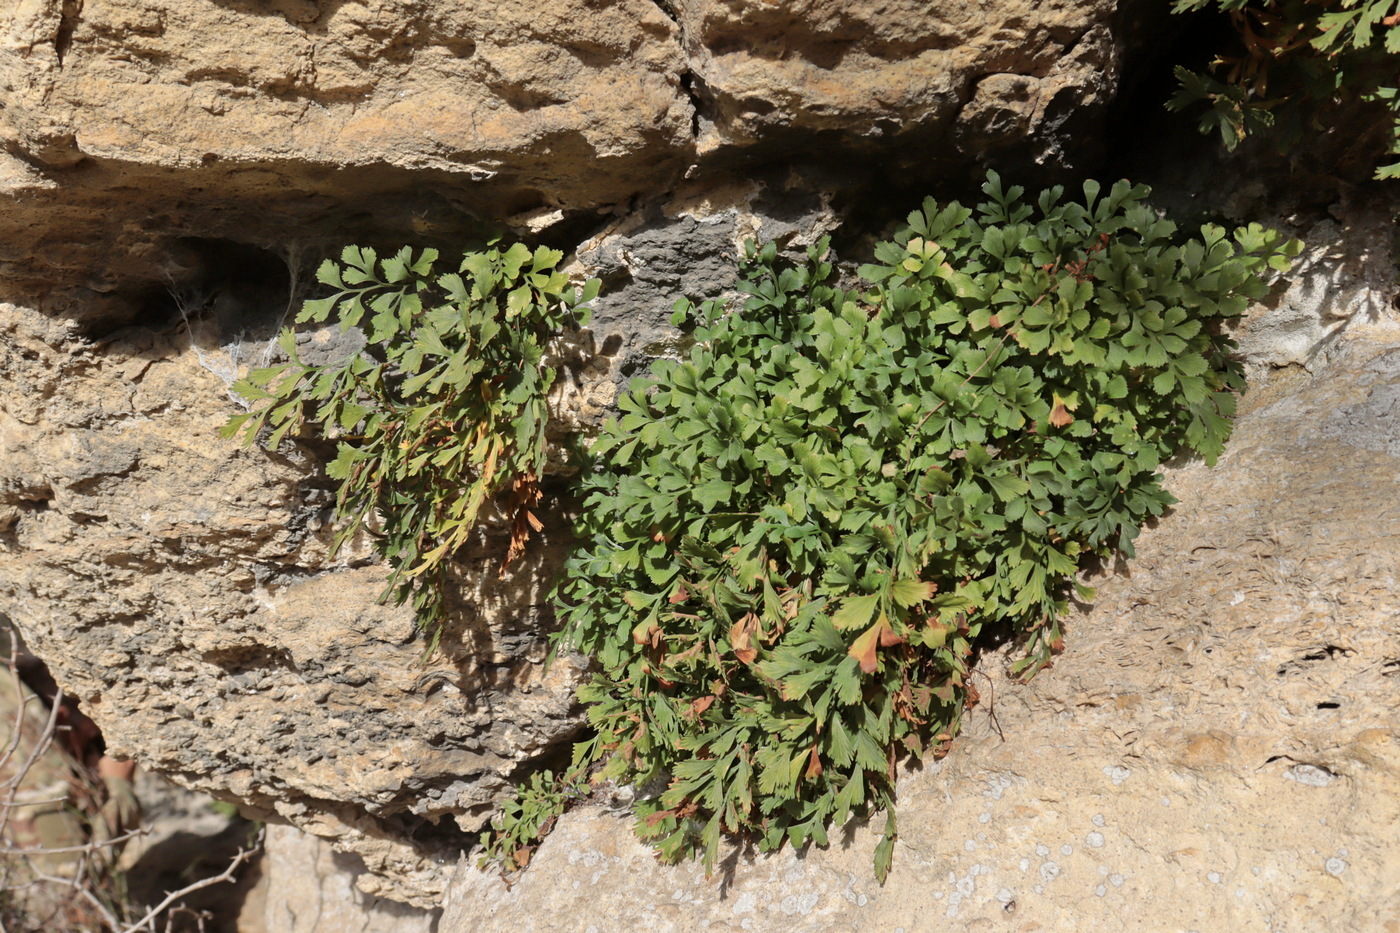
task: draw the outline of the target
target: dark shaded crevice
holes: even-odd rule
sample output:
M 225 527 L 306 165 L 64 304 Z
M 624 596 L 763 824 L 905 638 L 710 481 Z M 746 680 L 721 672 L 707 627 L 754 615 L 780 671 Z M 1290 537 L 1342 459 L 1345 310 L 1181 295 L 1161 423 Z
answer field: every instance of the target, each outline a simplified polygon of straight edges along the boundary
M 1174 70 L 1179 65 L 1195 68 L 1207 65 L 1211 50 L 1220 48 L 1230 33 L 1229 19 L 1211 14 L 1174 14 L 1163 5 L 1139 2 L 1124 4 L 1113 32 L 1120 38 L 1119 58 L 1121 62 L 1117 94 L 1108 107 L 1105 136 L 1107 149 L 1102 181 L 1123 176 L 1137 181 L 1145 172 L 1146 165 L 1160 162 L 1164 142 L 1179 158 L 1199 158 L 1202 139 L 1195 131 L 1195 118 L 1169 112 L 1165 105 L 1178 88 Z
M 387 838 L 410 845 L 429 858 L 436 859 L 446 854 L 453 859 L 468 852 L 478 843 L 481 833 L 462 831 L 451 817 L 427 817 L 409 813 L 399 813 L 388 816 L 374 818 Z
M 158 265 L 162 278 L 124 284 L 110 294 L 119 312 L 86 322 L 82 336 L 97 342 L 109 341 L 128 328 L 137 327 L 159 332 L 186 326 L 201 347 L 220 347 L 248 340 L 271 340 L 287 316 L 295 279 L 309 279 L 306 269 L 293 269 L 294 261 L 261 247 L 231 239 L 211 237 L 176 237 L 160 241 Z
M 242 163 L 210 152 L 199 169 L 129 163 L 117 159 L 84 156 L 73 147 L 70 134 L 23 160 L 41 174 L 62 176 L 65 201 L 56 204 L 44 196 L 13 201 L 0 221 L 0 235 L 19 248 L 0 265 L 6 279 L 6 300 L 32 304 L 48 315 L 73 320 L 90 340 L 133 326 L 161 329 L 179 317 L 167 294 L 172 278 L 179 285 L 189 278 L 172 258 L 182 239 L 225 239 L 279 255 L 300 249 L 311 259 L 336 254 L 347 242 L 396 248 L 406 242 L 454 250 L 498 233 L 483 217 L 507 217 L 541 203 L 537 189 L 511 188 L 508 182 L 486 187 L 453 171 L 374 164 L 330 169 L 271 159 Z M 120 223 L 119 216 L 141 215 L 143 223 Z M 115 191 L 126 213 L 113 213 Z
M 1306 665 L 1316 662 L 1348 657 L 1354 654 L 1354 650 L 1339 646 L 1328 644 L 1324 644 L 1307 650 L 1302 654 L 1279 667 L 1276 672 L 1278 676 L 1286 676 L 1290 674 L 1306 670 Z
M 275 334 L 291 299 L 293 273 L 285 259 L 267 250 L 231 239 L 185 237 L 175 242 L 170 260 L 173 288 L 184 311 L 203 310 L 211 317 L 221 342 L 244 336 L 265 338 Z
M 694 70 L 687 70 L 680 75 L 680 88 L 689 100 L 692 107 L 691 131 L 693 140 L 699 140 L 701 128 L 702 111 L 709 106 L 707 98 L 702 92 L 704 85 L 703 79 Z
M 1293 766 L 1285 770 L 1289 772 L 1309 772 L 1323 782 L 1312 786 L 1322 786 L 1343 776 L 1338 772 L 1315 761 L 1302 760 L 1285 753 L 1281 753 L 1269 756 L 1260 768 L 1277 763 L 1282 763 Z M 1313 783 L 1304 779 L 1303 783 Z
M 19 527 L 28 517 L 51 510 L 53 506 L 54 492 L 49 485 L 20 490 L 18 495 L 12 495 L 0 502 L 0 549 L 13 552 L 19 550 Z M 0 614 L 0 623 L 4 620 L 4 616 Z
M 245 644 L 207 650 L 200 654 L 201 659 L 220 668 L 230 677 L 272 670 L 280 670 L 300 673 L 290 653 L 286 649 L 259 644 Z
M 654 5 L 669 19 L 674 22 L 679 26 L 680 22 L 679 16 L 674 7 L 673 0 L 653 0 Z
M 692 107 L 691 133 L 694 140 L 699 139 L 702 114 L 710 111 L 709 102 L 705 94 L 704 81 L 692 66 L 685 27 L 674 4 L 674 0 L 652 0 L 653 4 L 677 27 L 677 43 L 683 56 L 686 56 L 686 68 L 678 76 L 678 86 L 690 102 Z
M 60 17 L 55 39 L 55 49 L 58 65 L 61 69 L 70 49 L 81 15 L 84 0 L 63 0 L 60 11 Z
M 1102 181 L 1126 177 L 1154 188 L 1154 203 L 1185 227 L 1208 221 L 1234 223 L 1263 214 L 1323 218 L 1331 206 L 1359 186 L 1369 185 L 1386 122 L 1378 111 L 1361 101 L 1300 101 L 1275 108 L 1279 126 L 1250 133 L 1233 151 L 1225 149 L 1217 133 L 1203 136 L 1198 127 L 1207 106 L 1201 102 L 1181 112 L 1167 111 L 1166 104 L 1180 88 L 1175 67 L 1207 72 L 1216 58 L 1241 52 L 1241 40 L 1228 15 L 1210 9 L 1181 15 L 1149 0 L 1132 0 L 1123 5 L 1115 34 L 1128 38 L 1119 46 L 1123 66 L 1119 92 L 1111 106 L 1107 126 L 1108 152 Z M 1288 184 L 1274 187 L 1267 203 L 1251 191 L 1265 179 L 1287 179 Z

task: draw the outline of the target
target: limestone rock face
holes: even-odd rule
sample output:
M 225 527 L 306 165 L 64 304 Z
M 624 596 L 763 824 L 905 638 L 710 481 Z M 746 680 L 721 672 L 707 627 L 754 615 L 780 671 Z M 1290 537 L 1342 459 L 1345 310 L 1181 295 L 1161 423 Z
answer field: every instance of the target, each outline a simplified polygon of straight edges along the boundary
M 0 271 L 12 293 L 37 296 L 72 319 L 133 322 L 150 293 L 189 279 L 188 240 L 228 239 L 285 253 L 362 241 L 450 243 L 491 223 L 529 232 L 590 213 L 624 211 L 630 199 L 662 196 L 687 173 L 738 159 L 844 160 L 851 152 L 880 153 L 946 169 L 1009 146 L 1040 162 L 1090 153 L 1119 72 L 1111 4 L 933 3 L 852 4 L 827 0 L 799 4 L 562 0 L 533 4 L 464 4 L 448 0 L 22 0 L 0 15 L 0 198 Z
M 899 872 L 887 890 L 870 885 L 864 830 L 851 850 L 742 863 L 730 901 L 682 884 L 693 869 L 659 870 L 610 818 L 570 817 L 511 895 L 454 864 L 520 771 L 561 750 L 580 727 L 572 695 L 581 661 L 565 657 L 546 670 L 550 583 L 568 544 L 569 503 L 552 488 L 545 533 L 524 562 L 501 574 L 504 537 L 490 526 L 459 556 L 457 606 L 439 657 L 423 668 L 409 612 L 377 603 L 386 573 L 365 541 L 329 555 L 334 486 L 321 469 L 328 447 L 310 441 L 244 450 L 217 433 L 240 403 L 228 387 L 247 367 L 265 364 L 319 257 L 349 243 L 447 247 L 500 228 L 571 251 L 572 270 L 605 279 L 592 331 L 563 347 L 555 437 L 600 423 L 619 384 L 680 344 L 668 317 L 676 297 L 713 297 L 731 286 L 742 240 L 755 235 L 797 250 L 839 227 L 863 192 L 965 182 L 976 164 L 1054 173 L 1094 166 L 1128 41 L 1119 3 L 697 0 L 546 0 L 533 4 L 465 4 L 457 0 L 16 0 L 0 13 L 0 608 L 103 729 L 112 751 L 279 824 L 284 855 L 297 850 L 289 825 L 312 835 L 320 865 L 349 865 L 363 895 L 432 908 L 450 890 L 458 929 L 541 928 L 520 905 L 568 862 L 582 892 L 600 871 L 630 883 L 640 925 L 752 919 L 860 924 L 858 907 L 903 924 L 929 907 L 893 897 L 899 880 L 954 877 L 935 905 L 965 918 L 1047 922 L 1069 930 L 1068 880 L 1103 914 L 1139 879 L 1228 848 L 1236 860 L 1201 865 L 1208 887 L 1179 889 L 1223 918 L 1239 888 L 1272 911 L 1277 890 L 1366 883 L 1385 861 L 1359 823 L 1276 822 L 1280 858 L 1264 859 L 1261 838 L 1224 834 L 1257 818 L 1246 790 L 1365 797 L 1391 769 L 1387 738 L 1347 719 L 1380 689 L 1365 664 L 1397 657 L 1369 627 L 1377 598 L 1333 587 L 1339 573 L 1394 574 L 1385 557 L 1342 548 L 1341 528 L 1381 541 L 1390 513 L 1358 505 L 1395 448 L 1379 431 L 1393 395 L 1380 355 L 1313 353 L 1361 330 L 1325 299 L 1337 265 L 1322 250 L 1309 277 L 1253 330 L 1260 365 L 1305 364 L 1346 378 L 1297 377 L 1308 409 L 1258 407 L 1224 472 L 1176 474 L 1182 509 L 1146 538 L 1138 576 L 1107 581 L 1099 608 L 1079 622 L 1076 652 L 1030 687 L 997 689 L 1005 746 L 980 719 L 947 763 L 909 781 Z M 1208 566 L 1246 599 L 1226 608 L 1198 602 L 1221 586 L 1193 543 L 1291 528 L 1305 514 L 1336 536 L 1326 561 L 1303 539 Z M 1328 468 L 1340 512 L 1274 494 L 1310 456 L 1362 463 L 1374 476 Z M 1228 707 L 1211 678 L 1242 678 L 1262 645 L 1301 673 L 1263 677 L 1246 706 Z M 1164 640 L 1195 627 L 1217 640 L 1167 652 L 1116 622 L 1151 604 Z M 1248 816 L 1210 815 L 1204 835 L 1187 832 L 1186 803 L 1209 810 L 1217 796 Z M 1381 252 L 1351 284 L 1378 295 L 1388 286 L 1389 254 Z M 324 333 L 302 334 L 308 355 L 353 352 Z M 1148 824 L 1152 815 L 1171 850 L 1111 829 Z M 616 928 L 616 903 L 598 898 L 565 917 L 599 908 L 599 929 Z M 1279 751 L 1268 746 L 1278 707 L 1293 717 Z M 1306 630 L 1325 606 L 1345 632 Z M 1249 775 L 1225 771 L 1212 756 L 1251 761 Z M 1333 575 L 1311 589 L 1290 568 Z M 1359 326 L 1390 315 L 1387 294 Z M 1282 581 L 1254 579 L 1274 559 Z M 1037 851 L 1069 845 L 1080 860 Z M 1123 662 L 1121 685 L 1102 671 Z
M 1389 491 L 1400 481 L 1400 330 L 1392 316 L 1380 325 L 1358 328 L 1315 375 L 1281 375 L 1251 400 L 1218 467 L 1190 464 L 1171 473 L 1169 486 L 1182 502 L 1140 539 L 1136 560 L 1099 576 L 1098 600 L 1068 624 L 1070 649 L 1027 686 L 1013 684 L 1002 674 L 1007 656 L 983 658 L 982 703 L 944 761 L 900 781 L 899 840 L 887 885 L 874 883 L 870 859 L 882 822 L 839 836 L 831 848 L 762 856 L 729 848 L 718 877 L 707 881 L 697 863 L 665 868 L 634 837 L 626 814 L 586 810 L 566 814 L 511 889 L 463 861 L 448 892 L 442 930 L 657 930 L 1011 930 L 1015 931 L 1304 929 L 1397 930 L 1400 820 L 1400 739 L 1393 716 L 1400 643 L 1394 623 L 1394 593 L 1400 574 L 1400 514 Z
M 1042 159 L 1061 145 L 1055 134 L 1072 114 L 1084 121 L 1105 105 L 1116 88 L 1117 60 L 1111 21 L 1118 4 L 1107 2 L 1028 4 L 1015 0 L 986 3 L 949 3 L 938 0 L 895 0 L 879 3 L 809 0 L 793 3 L 755 3 L 744 0 L 674 0 L 698 95 L 702 98 L 700 152 L 836 131 L 849 138 L 873 140 L 941 134 L 945 151 L 922 151 L 919 158 L 941 162 L 958 149 L 982 153 L 1035 139 Z
M 24 0 L 0 17 L 0 87 L 5 88 L 0 133 L 10 153 L 0 174 L 11 196 L 0 229 L 7 276 L 43 293 L 85 288 L 65 301 L 70 316 L 94 316 L 93 297 L 180 277 L 165 238 L 224 237 L 260 244 L 323 243 L 378 236 L 418 240 L 458 236 L 481 217 L 492 221 L 608 206 L 671 184 L 691 160 L 693 112 L 680 80 L 686 66 L 673 23 L 649 0 L 600 3 L 571 0 L 541 4 L 471 4 L 394 0 L 318 3 L 307 0 Z
M 305 451 L 245 450 L 217 435 L 234 406 L 209 352 L 192 345 L 188 334 L 158 335 L 139 329 L 94 346 L 33 310 L 0 307 L 0 360 L 6 399 L 0 426 L 0 603 L 53 664 L 54 674 L 103 728 L 110 751 L 246 808 L 251 815 L 289 821 L 359 854 L 370 867 L 368 891 L 426 904 L 440 891 L 442 868 L 436 859 L 482 825 L 519 763 L 572 736 L 574 666 L 566 657 L 544 675 L 543 569 L 557 562 L 558 523 L 526 561 L 502 577 L 499 545 L 488 536 L 460 565 L 466 582 L 443 656 L 425 670 L 409 611 L 377 604 L 385 574 L 363 547 L 330 560 L 325 522 L 333 496 Z
M 602 4 L 568 0 L 541 5 L 425 3 L 418 0 L 319 3 L 308 0 L 84 0 L 23 0 L 9 18 L 7 76 L 13 95 L 8 111 L 12 140 L 47 165 L 71 165 L 85 158 L 173 166 L 285 160 L 334 168 L 381 163 L 462 174 L 484 182 L 505 171 L 517 186 L 534 185 L 565 201 L 603 204 L 622 193 L 607 186 L 671 146 L 683 150 L 689 133 L 690 109 L 675 79 L 682 66 L 673 25 L 654 4 L 639 0 Z M 599 177 L 577 191 L 585 177 L 577 166 L 592 163 Z M 631 184 L 656 181 L 644 173 Z
M 259 884 L 250 893 L 237 920 L 238 933 L 438 933 L 440 911 L 417 909 L 395 901 L 366 895 L 353 884 L 365 872 L 354 856 L 336 852 L 326 841 L 286 826 L 268 826 Z

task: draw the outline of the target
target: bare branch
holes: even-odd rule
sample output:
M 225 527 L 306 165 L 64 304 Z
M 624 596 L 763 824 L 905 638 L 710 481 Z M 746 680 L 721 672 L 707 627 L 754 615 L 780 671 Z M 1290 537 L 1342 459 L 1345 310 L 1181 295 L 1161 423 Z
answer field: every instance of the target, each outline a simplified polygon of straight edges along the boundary
M 38 856 L 42 855 L 76 853 L 93 854 L 104 848 L 119 844 L 136 837 L 148 834 L 151 830 L 145 826 L 105 840 L 95 841 L 78 846 L 56 847 L 22 847 L 0 846 L 0 855 Z
M 20 783 L 33 767 L 50 745 L 55 732 L 63 698 L 63 692 L 61 687 L 55 696 L 52 707 L 39 741 L 35 745 L 27 759 L 7 785 L 5 799 L 0 802 L 0 837 L 4 834 L 11 816 L 14 800 Z
M 5 666 L 11 672 L 15 695 L 15 723 L 4 752 L 0 756 L 0 769 L 3 769 L 18 748 L 22 740 L 25 717 L 28 704 L 32 698 L 25 690 L 22 682 L 17 675 L 18 663 L 18 637 L 13 627 L 9 627 L 10 635 L 10 650 Z
M 49 805 L 67 803 L 70 798 L 66 796 L 30 801 L 16 801 L 9 805 L 16 808 L 23 807 Z
M 191 884 L 168 894 L 165 899 L 154 907 L 136 924 L 121 928 L 121 933 L 135 933 L 143 929 L 154 930 L 149 924 L 163 912 L 178 900 L 197 890 L 222 882 L 233 882 L 237 868 L 258 852 L 261 848 L 262 838 L 261 833 L 256 843 L 247 850 L 240 848 L 226 869 L 218 875 Z
M 197 881 L 170 893 L 132 925 L 119 918 L 129 910 L 104 887 L 107 869 L 105 853 L 135 837 L 149 834 L 149 828 L 140 827 L 110 838 L 69 846 L 19 846 L 11 822 L 19 808 L 70 803 L 70 797 L 51 797 L 41 800 L 22 800 L 18 798 L 26 780 L 53 746 L 56 736 L 68 727 L 59 725 L 64 695 L 60 688 L 37 735 L 30 704 L 44 700 L 26 689 L 19 676 L 19 640 L 13 633 L 8 656 L 0 656 L 0 671 L 8 671 L 15 685 L 13 731 L 0 748 L 0 769 L 8 769 L 21 754 L 25 758 L 9 778 L 0 783 L 0 895 L 8 895 L 44 885 L 55 885 L 70 889 L 99 915 L 109 933 L 157 933 L 160 918 L 164 916 L 166 933 L 172 929 L 172 918 L 176 913 L 194 917 L 200 931 L 204 930 L 205 916 L 182 905 L 178 901 L 203 888 L 235 879 L 236 871 L 261 850 L 262 836 L 249 849 L 240 849 L 222 873 Z M 57 855 L 77 855 L 69 867 L 46 871 L 36 859 Z M 9 933 L 1 920 L 0 933 Z
M 86 883 L 79 884 L 77 880 L 86 873 L 87 867 L 85 863 L 79 865 L 71 879 L 44 873 L 34 869 L 34 877 L 36 881 L 60 884 L 71 888 L 89 902 L 99 913 L 112 930 L 120 929 L 120 922 L 107 906 L 97 896 Z

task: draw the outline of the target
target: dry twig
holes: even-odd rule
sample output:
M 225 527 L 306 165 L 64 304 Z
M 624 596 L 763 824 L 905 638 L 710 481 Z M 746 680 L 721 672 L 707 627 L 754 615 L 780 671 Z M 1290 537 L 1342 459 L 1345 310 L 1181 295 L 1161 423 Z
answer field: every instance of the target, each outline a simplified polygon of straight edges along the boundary
M 0 671 L 7 671 L 14 684 L 13 714 L 10 734 L 0 744 L 0 773 L 4 773 L 20 754 L 25 758 L 0 785 L 0 905 L 12 895 L 48 885 L 70 889 L 73 898 L 85 902 L 111 933 L 156 933 L 159 918 L 166 917 L 165 932 L 171 932 L 175 913 L 194 916 L 199 930 L 204 930 L 204 917 L 180 903 L 191 893 L 215 884 L 234 881 L 237 870 L 260 850 L 261 838 L 248 849 L 240 849 L 222 872 L 170 892 L 133 924 L 120 918 L 130 910 L 102 886 L 110 880 L 107 864 L 118 847 L 132 838 L 149 833 L 149 827 L 141 827 L 107 838 L 76 845 L 53 846 L 21 844 L 16 835 L 14 814 L 21 808 L 71 802 L 68 797 L 48 797 L 38 800 L 19 799 L 26 782 L 65 726 L 59 725 L 64 694 L 60 688 L 37 735 L 31 705 L 41 699 L 25 689 L 19 675 L 19 639 L 11 628 L 8 655 L 0 661 Z M 44 867 L 39 860 L 58 855 L 73 856 L 71 874 Z M 4 916 L 0 916 L 0 933 L 7 933 Z M 25 756 L 24 744 L 32 737 L 32 745 Z

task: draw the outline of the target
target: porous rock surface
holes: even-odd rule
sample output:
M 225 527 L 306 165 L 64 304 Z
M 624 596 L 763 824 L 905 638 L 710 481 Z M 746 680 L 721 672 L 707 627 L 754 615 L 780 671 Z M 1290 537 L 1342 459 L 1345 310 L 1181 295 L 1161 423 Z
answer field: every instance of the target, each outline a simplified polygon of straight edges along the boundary
M 242 450 L 217 430 L 240 406 L 228 387 L 239 374 L 270 359 L 269 340 L 294 306 L 318 257 L 348 242 L 455 246 L 493 224 L 575 249 L 575 269 L 608 280 L 593 331 L 560 352 L 568 372 L 557 399 L 560 431 L 598 423 L 620 382 L 675 345 L 669 306 L 679 295 L 713 296 L 732 283 L 738 243 L 755 234 L 798 248 L 834 226 L 833 189 L 885 180 L 886 165 L 915 164 L 909 182 L 970 168 L 993 150 L 1052 167 L 1091 156 L 1120 73 L 1114 2 L 973 5 L 925 2 L 758 4 L 678 0 L 553 0 L 532 4 L 465 4 L 451 0 L 18 0 L 0 12 L 0 607 L 104 730 L 111 751 L 272 820 L 290 823 L 364 862 L 356 884 L 368 896 L 435 905 L 455 859 L 523 765 L 570 740 L 578 725 L 571 658 L 544 672 L 548 584 L 567 540 L 565 508 L 551 501 L 547 530 L 527 561 L 499 575 L 503 539 L 488 529 L 459 561 L 461 592 L 442 655 L 424 670 L 408 612 L 376 604 L 385 573 L 363 541 L 332 559 L 328 552 L 333 487 L 318 468 L 327 450 L 310 443 Z M 303 334 L 307 354 L 347 352 L 324 334 Z
M 335 851 L 330 842 L 288 826 L 267 826 L 258 882 L 244 902 L 237 918 L 237 933 L 439 933 L 440 910 L 423 910 L 389 899 L 371 896 L 356 888 L 356 881 L 365 874 L 364 865 L 355 856 Z
M 899 838 L 892 872 L 883 888 L 872 879 L 871 854 L 884 821 L 835 835 L 832 847 L 762 856 L 728 847 L 717 877 L 708 881 L 697 863 L 666 867 L 635 839 L 626 813 L 585 809 L 566 814 L 510 889 L 464 860 L 448 890 L 442 931 L 772 930 L 836 931 L 1153 931 L 1306 930 L 1400 931 L 1400 736 L 1394 714 L 1400 671 L 1394 595 L 1400 579 L 1400 328 L 1392 315 L 1354 328 L 1314 373 L 1285 369 L 1250 394 L 1227 452 L 1213 470 L 1194 462 L 1171 471 L 1168 485 L 1181 503 L 1140 537 L 1136 559 L 1097 575 L 1098 598 L 1068 621 L 1068 650 L 1027 686 L 1010 682 L 1003 672 L 1014 651 L 982 658 L 981 702 L 945 760 L 899 781 Z
M 0 15 L 0 136 L 5 154 L 0 159 L 0 274 L 76 318 L 133 316 L 124 301 L 191 275 L 190 241 L 229 238 L 283 251 L 355 240 L 448 241 L 488 221 L 530 231 L 591 212 L 625 212 L 631 198 L 651 198 L 711 165 L 797 152 L 812 158 L 907 154 L 929 171 L 966 163 L 997 147 L 1019 148 L 1041 160 L 1084 156 L 1116 87 L 1119 68 L 1114 2 L 961 4 L 916 0 L 871 5 L 822 0 L 785 4 L 683 0 L 554 0 L 531 4 L 465 4 L 449 0 L 22 0 Z
M 571 661 L 563 659 L 545 676 L 540 566 L 552 559 L 551 534 L 508 576 L 499 575 L 499 549 L 489 537 L 462 561 L 462 574 L 472 581 L 445 636 L 446 654 L 424 670 L 409 611 L 377 604 L 385 574 L 360 547 L 331 560 L 325 521 L 332 499 L 308 455 L 289 445 L 282 454 L 242 448 L 217 433 L 234 408 L 222 379 L 203 364 L 188 336 L 127 332 L 103 345 L 84 344 L 66 327 L 28 308 L 0 307 L 0 364 L 6 401 L 0 423 L 0 601 L 103 730 L 111 753 L 130 757 L 189 786 L 244 805 L 250 815 L 290 821 L 359 854 L 399 897 L 428 903 L 440 889 L 437 850 L 482 823 L 519 762 L 573 733 Z
M 1040 159 L 1063 153 L 1057 134 L 1071 117 L 1082 131 L 1116 90 L 1117 48 L 1110 22 L 1116 5 L 1100 2 L 1027 4 L 1018 0 L 971 4 L 921 0 L 894 0 L 878 3 L 834 3 L 823 0 L 760 4 L 745 0 L 676 0 L 673 4 L 698 91 L 708 105 L 700 108 L 699 151 L 760 144 L 778 138 L 820 138 L 824 130 L 871 140 L 907 134 L 941 138 L 948 149 L 985 152 L 1034 140 Z M 942 162 L 947 154 L 923 149 L 919 157 Z
M 0 19 L 0 77 L 6 94 L 0 133 L 10 153 L 3 174 L 11 197 L 0 232 L 9 277 L 44 291 L 64 291 L 68 313 L 80 317 L 114 309 L 94 299 L 181 277 L 181 255 L 164 239 L 219 237 L 281 246 L 374 236 L 418 240 L 461 233 L 475 216 L 495 221 L 604 207 L 668 186 L 689 165 L 693 108 L 679 81 L 686 67 L 673 23 L 649 0 L 597 3 L 569 0 L 539 4 L 467 4 L 418 0 L 24 0 Z

